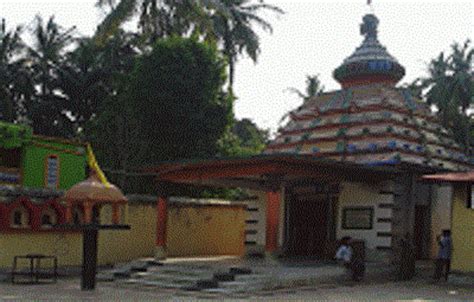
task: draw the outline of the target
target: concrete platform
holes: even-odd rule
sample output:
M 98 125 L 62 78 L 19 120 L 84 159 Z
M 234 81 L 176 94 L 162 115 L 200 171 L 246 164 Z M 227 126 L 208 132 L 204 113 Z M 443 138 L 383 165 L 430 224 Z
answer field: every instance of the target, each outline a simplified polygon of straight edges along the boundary
M 147 266 L 147 272 L 130 272 L 130 278 L 117 278 L 117 282 L 124 286 L 170 288 L 200 290 L 208 292 L 220 292 L 235 293 L 244 292 L 248 293 L 263 290 L 270 290 L 303 286 L 312 286 L 330 282 L 344 282 L 349 280 L 344 268 L 336 264 L 314 260 L 281 260 L 256 258 L 250 259 L 228 256 L 216 257 L 171 258 L 160 261 L 160 266 L 154 265 Z M 200 281 L 212 279 L 214 273 L 228 273 L 232 271 L 245 271 L 250 270 L 251 274 L 236 274 L 233 281 L 219 281 L 216 288 L 199 288 Z M 367 263 L 367 278 L 382 278 L 390 278 L 391 267 L 378 263 Z M 112 270 L 99 273 L 102 280 L 106 281 L 117 272 L 124 273 L 133 265 L 125 264 Z M 133 262 L 135 266 L 144 267 L 151 259 L 140 259 Z

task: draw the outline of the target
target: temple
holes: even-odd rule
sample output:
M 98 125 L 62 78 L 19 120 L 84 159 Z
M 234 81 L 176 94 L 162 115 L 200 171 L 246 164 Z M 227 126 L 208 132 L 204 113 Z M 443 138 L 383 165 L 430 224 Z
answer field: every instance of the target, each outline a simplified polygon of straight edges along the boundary
M 450 132 L 441 126 L 427 104 L 415 99 L 407 89 L 395 87 L 397 83 L 401 80 L 405 73 L 405 69 L 386 49 L 378 40 L 377 35 L 378 20 L 376 16 L 369 14 L 364 16 L 360 31 L 364 38 L 362 43 L 334 72 L 334 77 L 342 86 L 341 90 L 325 93 L 307 101 L 300 107 L 290 113 L 290 120 L 275 139 L 269 145 L 265 152 L 267 154 L 286 153 L 307 154 L 339 160 L 372 165 L 411 165 L 452 170 L 467 170 L 473 162 L 464 154 L 462 148 L 455 142 Z
M 386 261 L 404 267 L 402 248 L 399 242 L 413 242 L 414 254 L 419 260 L 434 257 L 437 249 L 436 235 L 451 225 L 451 187 L 442 185 L 421 182 L 422 174 L 443 171 L 461 171 L 471 169 L 474 162 L 453 139 L 453 134 L 442 126 L 427 104 L 413 97 L 409 90 L 396 86 L 405 74 L 405 69 L 378 40 L 378 19 L 374 14 L 364 15 L 360 31 L 363 36 L 362 44 L 334 70 L 334 77 L 342 85 L 340 90 L 320 94 L 290 113 L 289 120 L 261 155 L 243 158 L 225 158 L 164 163 L 146 170 L 157 174 L 158 188 L 165 188 L 167 182 L 220 187 L 239 187 L 253 190 L 258 198 L 250 207 L 245 242 L 248 254 L 260 252 L 270 256 L 332 258 L 337 240 L 345 236 L 350 236 L 364 243 L 367 259 Z M 166 206 L 168 198 L 166 190 L 161 190 L 158 205 L 161 222 L 157 226 L 157 256 L 166 255 Z

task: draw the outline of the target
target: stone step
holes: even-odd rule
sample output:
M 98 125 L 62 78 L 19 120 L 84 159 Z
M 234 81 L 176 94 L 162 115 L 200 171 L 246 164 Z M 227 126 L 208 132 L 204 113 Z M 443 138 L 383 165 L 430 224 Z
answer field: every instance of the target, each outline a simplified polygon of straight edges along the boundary
M 229 269 L 229 273 L 236 275 L 244 275 L 251 274 L 252 272 L 252 270 L 248 268 L 236 267 L 232 267 Z
M 174 281 L 152 280 L 141 280 L 137 279 L 130 283 L 140 286 L 156 287 L 163 288 L 174 288 L 176 289 L 188 286 L 193 286 L 195 283 L 195 281 L 178 282 Z
M 226 290 L 230 292 L 244 292 L 255 291 L 263 289 L 269 286 L 265 283 L 257 282 L 251 282 L 253 283 L 247 282 L 234 281 L 232 282 L 220 282 L 219 284 L 219 288 Z
M 179 276 L 171 276 L 151 275 L 153 276 L 148 276 L 144 278 L 141 279 L 144 280 L 152 281 L 165 282 L 174 282 L 178 283 L 183 282 L 194 282 L 194 283 L 200 280 L 206 279 L 206 276 L 199 277 Z
M 100 282 L 112 282 L 117 278 L 115 278 L 113 273 L 109 272 L 101 272 L 96 275 L 96 280 Z
M 169 274 L 188 275 L 192 276 L 193 275 L 198 275 L 207 274 L 212 275 L 212 270 L 205 270 L 201 269 L 197 270 L 198 269 L 192 270 L 181 267 L 171 268 L 166 266 L 162 266 L 160 267 L 151 267 L 147 270 L 152 273 Z
M 211 279 L 201 279 L 203 280 L 198 280 L 195 285 L 199 288 L 204 289 L 214 288 L 218 288 L 219 287 L 219 283 L 217 280 Z
M 236 275 L 229 273 L 214 273 L 213 278 L 213 279 L 218 281 L 221 282 L 226 282 L 235 281 L 235 277 Z
M 262 282 L 271 281 L 277 278 L 275 276 L 258 274 L 251 274 L 249 275 L 235 275 L 235 281 L 244 282 Z

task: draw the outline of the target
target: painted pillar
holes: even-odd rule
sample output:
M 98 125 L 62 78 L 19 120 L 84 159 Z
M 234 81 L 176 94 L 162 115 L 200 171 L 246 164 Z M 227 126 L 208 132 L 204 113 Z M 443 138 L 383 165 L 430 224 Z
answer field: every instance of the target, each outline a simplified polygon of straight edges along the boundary
M 71 224 L 73 223 L 72 214 L 72 207 L 71 202 L 67 201 L 66 207 L 65 218 L 65 223 L 67 224 Z
M 265 253 L 270 255 L 277 251 L 278 247 L 278 231 L 279 227 L 280 207 L 280 192 L 267 192 L 266 195 L 267 202 L 266 207 L 266 232 Z
M 115 224 L 119 224 L 120 222 L 120 206 L 117 204 L 113 204 L 112 207 L 112 223 Z
M 166 236 L 167 218 L 168 214 L 167 205 L 167 198 L 159 196 L 157 204 L 157 220 L 156 239 L 156 243 L 155 258 L 162 259 L 166 258 Z
M 84 222 L 85 224 L 89 224 L 92 223 L 92 219 L 93 213 L 92 214 L 93 208 L 93 206 L 91 202 L 84 202 L 83 206 L 84 210 Z

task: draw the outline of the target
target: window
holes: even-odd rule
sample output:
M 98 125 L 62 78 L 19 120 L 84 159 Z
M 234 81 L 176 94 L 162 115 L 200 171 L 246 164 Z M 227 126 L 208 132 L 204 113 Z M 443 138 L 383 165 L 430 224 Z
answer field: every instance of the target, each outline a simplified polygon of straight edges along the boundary
M 50 207 L 46 209 L 41 213 L 41 227 L 44 228 L 49 228 L 56 224 L 57 224 L 57 218 L 58 216 L 56 210 L 53 208 Z
M 368 230 L 373 228 L 373 207 L 353 207 L 351 208 L 344 208 L 342 218 L 342 229 L 353 229 Z
M 78 225 L 82 224 L 83 222 L 83 215 L 82 210 L 78 207 L 74 207 L 73 212 L 73 224 Z
M 51 216 L 47 214 L 44 214 L 41 218 L 41 222 L 42 226 L 51 226 L 52 224 L 51 220 Z
M 59 185 L 59 158 L 55 155 L 51 155 L 47 157 L 46 161 L 45 182 L 45 187 L 52 189 L 57 189 Z
M 13 224 L 17 226 L 21 226 L 22 225 L 22 221 L 23 219 L 22 220 L 23 213 L 22 212 L 17 210 L 13 214 Z
M 10 222 L 11 222 L 10 226 L 13 228 L 24 228 L 28 227 L 30 223 L 30 219 L 28 211 L 23 207 L 19 207 L 15 209 L 14 209 L 12 213 L 11 212 Z

